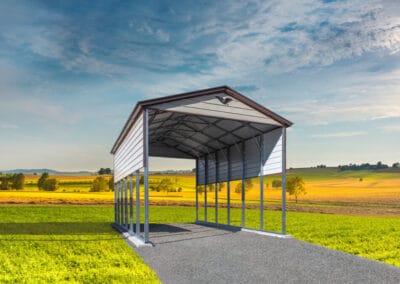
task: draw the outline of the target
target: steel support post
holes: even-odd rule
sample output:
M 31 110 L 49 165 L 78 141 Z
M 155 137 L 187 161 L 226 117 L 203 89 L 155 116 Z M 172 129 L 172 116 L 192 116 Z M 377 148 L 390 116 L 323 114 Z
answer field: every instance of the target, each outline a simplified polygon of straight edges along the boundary
M 282 126 L 282 234 L 286 234 L 286 128 Z
M 133 232 L 133 176 L 131 173 L 130 178 L 130 191 L 129 198 L 130 204 L 130 216 L 129 221 L 130 219 L 129 231 L 132 236 Z
M 147 108 L 145 111 L 145 148 L 144 146 L 145 153 L 144 160 L 145 158 L 144 177 L 144 211 L 145 209 L 144 216 L 144 238 L 146 243 L 149 242 L 149 188 L 148 188 L 149 160 L 149 112 Z
M 242 206 L 242 216 L 241 225 L 244 229 L 245 225 L 245 143 L 243 140 L 242 145 L 242 192 L 241 196 Z
M 231 220 L 230 215 L 231 199 L 230 195 L 231 191 L 230 188 L 231 170 L 230 152 L 230 147 L 228 147 L 227 150 L 227 160 L 228 172 L 227 189 L 227 224 L 230 225 Z
M 208 167 L 208 162 L 207 155 L 205 155 L 205 170 L 204 187 L 204 221 L 207 222 L 207 185 Z
M 117 196 L 116 185 L 114 182 L 113 186 L 114 194 L 114 223 L 117 223 Z
M 260 182 L 259 180 L 260 186 L 260 230 L 263 231 L 264 229 L 264 185 L 263 166 L 264 152 L 264 148 L 263 141 L 264 143 L 263 135 L 261 135 L 259 140 L 260 160 Z
M 125 178 L 124 181 L 124 215 L 124 224 L 126 229 L 128 229 L 128 185 L 127 178 Z
M 120 212 L 119 195 L 119 183 L 118 181 L 115 185 L 116 197 L 117 206 L 116 211 L 116 216 L 117 220 L 116 223 L 119 224 L 120 224 Z
M 215 184 L 215 223 L 218 224 L 218 194 L 219 186 L 218 182 L 219 178 L 218 173 L 219 175 L 218 166 L 218 152 L 215 152 L 215 173 L 216 177 Z
M 123 223 L 123 180 L 120 181 L 119 189 L 120 199 L 119 197 L 120 203 L 120 208 L 119 212 L 120 216 L 120 224 L 122 227 Z
M 140 236 L 140 198 L 140 172 L 138 169 L 136 172 L 136 227 L 135 234 L 138 236 Z
M 196 176 L 195 187 L 195 191 L 196 205 L 195 203 L 196 209 L 196 222 L 198 222 L 199 218 L 198 209 L 199 211 L 198 200 L 199 202 L 198 197 L 199 194 L 198 189 L 198 173 L 199 165 L 199 161 L 200 160 L 196 159 Z

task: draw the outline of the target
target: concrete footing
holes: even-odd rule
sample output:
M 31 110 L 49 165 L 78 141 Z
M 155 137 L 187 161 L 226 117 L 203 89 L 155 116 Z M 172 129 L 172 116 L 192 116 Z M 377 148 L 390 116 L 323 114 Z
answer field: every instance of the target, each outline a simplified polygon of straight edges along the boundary
M 151 247 L 154 246 L 150 243 L 146 243 L 142 237 L 130 232 L 125 228 L 116 223 L 112 223 L 112 227 L 119 232 L 129 245 L 137 247 Z

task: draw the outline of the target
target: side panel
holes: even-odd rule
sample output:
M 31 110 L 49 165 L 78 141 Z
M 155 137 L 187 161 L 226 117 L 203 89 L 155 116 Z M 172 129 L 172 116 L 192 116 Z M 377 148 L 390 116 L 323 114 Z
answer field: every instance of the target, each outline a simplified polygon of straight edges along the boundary
M 262 166 L 260 169 L 260 152 L 259 137 L 256 137 L 250 140 L 245 141 L 245 179 L 260 176 L 260 170 L 262 170 L 261 174 L 262 176 L 280 173 L 282 172 L 282 129 L 280 128 L 262 135 L 263 137 Z M 242 144 L 240 143 L 230 147 L 231 175 L 230 180 L 241 180 L 243 175 Z M 228 180 L 228 176 L 227 171 L 228 167 L 227 158 L 227 149 L 223 149 L 216 152 L 218 159 L 218 182 L 224 182 Z M 208 172 L 207 183 L 211 184 L 216 182 L 215 153 L 208 154 Z M 198 171 L 199 173 L 199 184 L 204 184 L 204 162 L 200 162 Z
M 264 148 L 263 171 L 262 175 L 269 175 L 283 172 L 282 171 L 282 129 L 280 128 L 263 135 L 264 137 L 264 142 L 263 144 Z
M 144 148 L 143 117 L 144 116 L 140 115 L 117 151 L 114 156 L 114 177 L 116 182 L 129 175 L 133 173 L 137 170 L 143 167 L 143 154 Z

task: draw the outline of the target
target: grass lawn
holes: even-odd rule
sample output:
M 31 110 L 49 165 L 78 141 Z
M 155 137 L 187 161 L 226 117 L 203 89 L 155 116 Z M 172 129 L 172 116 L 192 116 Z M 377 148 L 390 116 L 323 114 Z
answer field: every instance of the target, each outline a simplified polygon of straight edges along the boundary
M 0 211 L 0 282 L 22 282 L 35 283 L 39 282 L 122 283 L 139 283 L 158 282 L 157 276 L 134 252 L 110 226 L 113 216 L 113 207 L 109 206 L 1 206 Z M 287 223 L 288 233 L 301 240 L 391 264 L 400 267 L 400 218 L 347 216 L 323 214 L 288 212 Z M 169 207 L 155 206 L 150 208 L 150 223 L 175 223 L 194 222 L 194 208 L 186 207 Z M 279 230 L 280 211 L 265 211 L 265 228 L 271 230 Z M 250 209 L 246 211 L 246 223 L 248 227 L 257 228 L 258 212 Z M 232 211 L 232 223 L 240 223 L 240 209 Z M 221 223 L 226 219 L 225 210 L 220 210 L 219 215 Z M 209 211 L 209 220 L 212 220 L 213 212 Z
M 0 278 L 1 283 L 102 283 L 159 283 L 157 276 L 134 252 L 125 242 L 110 226 L 113 217 L 112 208 L 108 206 L 85 207 L 81 206 L 40 206 L 30 207 L 22 206 L 16 207 L 3 205 L 0 209 Z

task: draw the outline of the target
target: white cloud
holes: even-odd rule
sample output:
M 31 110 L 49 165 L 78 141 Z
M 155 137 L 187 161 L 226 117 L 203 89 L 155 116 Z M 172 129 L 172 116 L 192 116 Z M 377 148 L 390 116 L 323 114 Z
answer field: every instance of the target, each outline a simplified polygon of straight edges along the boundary
M 368 133 L 364 131 L 356 131 L 354 132 L 339 132 L 329 133 L 317 134 L 311 135 L 311 137 L 316 138 L 342 138 L 353 137 L 358 136 L 367 135 Z

